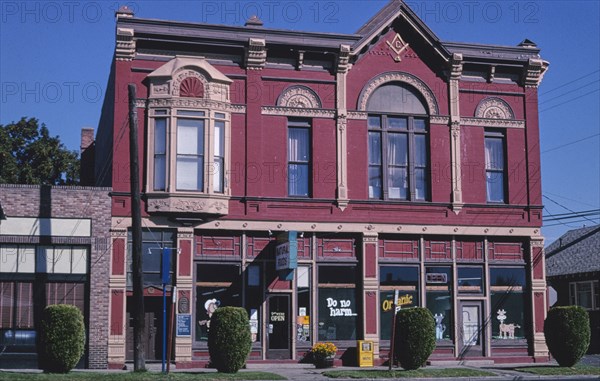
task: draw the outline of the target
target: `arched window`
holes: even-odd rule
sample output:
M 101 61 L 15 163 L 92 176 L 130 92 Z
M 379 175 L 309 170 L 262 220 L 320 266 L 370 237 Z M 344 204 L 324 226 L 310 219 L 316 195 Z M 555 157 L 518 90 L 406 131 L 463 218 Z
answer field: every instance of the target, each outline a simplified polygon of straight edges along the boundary
M 422 97 L 414 88 L 399 82 L 385 84 L 377 88 L 370 96 L 367 103 L 369 137 L 368 141 L 369 149 L 369 198 L 373 199 L 396 200 L 408 200 L 423 201 L 427 199 L 429 191 L 428 161 L 428 108 Z

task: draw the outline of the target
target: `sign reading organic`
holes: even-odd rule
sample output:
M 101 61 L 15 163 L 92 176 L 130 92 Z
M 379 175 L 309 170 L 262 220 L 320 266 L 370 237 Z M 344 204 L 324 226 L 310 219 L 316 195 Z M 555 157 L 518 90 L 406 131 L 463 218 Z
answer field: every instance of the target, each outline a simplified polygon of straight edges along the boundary
M 408 294 L 403 295 L 398 297 L 397 306 L 413 305 L 413 296 Z M 382 303 L 382 308 L 383 312 L 391 311 L 393 308 L 394 303 L 393 300 L 384 300 Z
M 327 308 L 329 308 L 329 316 L 356 316 L 356 313 L 352 311 L 352 302 L 349 300 L 337 300 L 330 297 L 326 299 L 327 304 Z

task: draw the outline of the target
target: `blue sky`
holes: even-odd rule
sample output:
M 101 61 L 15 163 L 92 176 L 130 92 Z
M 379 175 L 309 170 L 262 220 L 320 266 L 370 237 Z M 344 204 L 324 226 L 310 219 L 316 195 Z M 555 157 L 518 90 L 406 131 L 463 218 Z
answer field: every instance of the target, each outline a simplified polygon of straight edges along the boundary
M 114 47 L 114 11 L 125 3 L 140 17 L 235 25 L 242 25 L 247 18 L 255 14 L 260 16 L 267 27 L 313 31 L 353 33 L 388 1 L 287 1 L 273 0 L 245 1 L 241 0 L 211 1 L 4 1 L 0 1 L 0 124 L 6 124 L 25 116 L 38 118 L 71 149 L 79 149 L 80 128 L 86 126 L 97 127 Z M 582 1 L 416 1 L 406 1 L 425 22 L 442 40 L 515 46 L 526 37 L 542 48 L 542 57 L 551 63 L 540 89 L 540 119 L 543 190 L 546 216 L 600 209 L 600 26 L 600 2 L 596 0 Z M 569 229 L 600 223 L 597 214 L 584 218 L 549 222 L 543 230 L 548 245 Z

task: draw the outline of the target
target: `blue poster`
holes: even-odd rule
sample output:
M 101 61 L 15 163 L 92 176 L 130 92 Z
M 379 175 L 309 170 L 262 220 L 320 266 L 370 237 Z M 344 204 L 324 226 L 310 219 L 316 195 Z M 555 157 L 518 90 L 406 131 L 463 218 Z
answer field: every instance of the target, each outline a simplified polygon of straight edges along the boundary
M 184 336 L 188 337 L 191 336 L 191 314 L 178 314 L 176 319 L 177 325 L 176 336 L 180 337 Z

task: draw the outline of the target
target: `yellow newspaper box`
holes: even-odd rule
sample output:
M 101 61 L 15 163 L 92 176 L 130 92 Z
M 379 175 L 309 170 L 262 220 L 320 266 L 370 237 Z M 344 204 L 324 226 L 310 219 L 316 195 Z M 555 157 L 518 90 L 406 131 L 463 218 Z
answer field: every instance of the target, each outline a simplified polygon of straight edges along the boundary
M 359 340 L 357 343 L 358 367 L 374 367 L 374 353 L 373 355 L 374 350 L 373 345 L 374 345 L 372 341 L 368 341 Z

